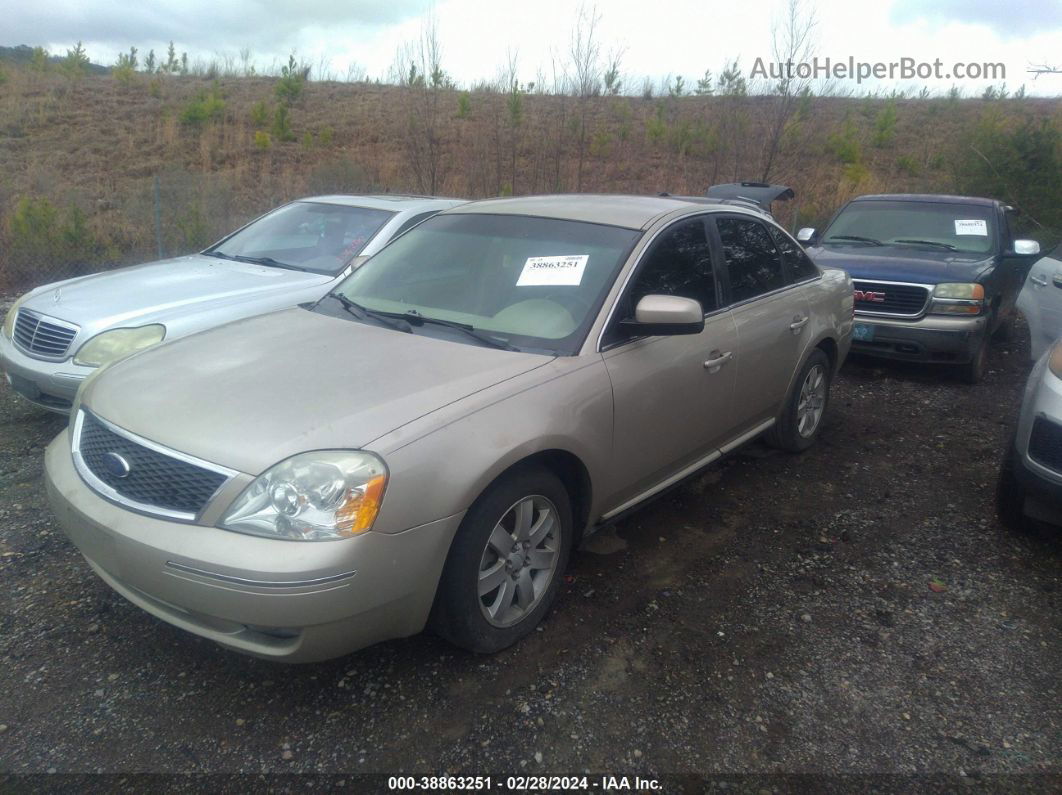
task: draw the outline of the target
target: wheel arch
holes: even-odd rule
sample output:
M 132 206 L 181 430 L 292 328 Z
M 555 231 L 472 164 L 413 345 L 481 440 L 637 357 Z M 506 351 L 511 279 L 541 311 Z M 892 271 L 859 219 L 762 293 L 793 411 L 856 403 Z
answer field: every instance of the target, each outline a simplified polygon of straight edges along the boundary
M 593 495 L 592 483 L 588 468 L 578 456 L 569 450 L 557 447 L 553 447 L 528 454 L 521 458 L 506 465 L 499 471 L 481 488 L 476 500 L 485 493 L 496 483 L 518 470 L 533 467 L 542 467 L 554 474 L 564 487 L 571 501 L 574 534 L 573 545 L 577 545 L 589 522 Z

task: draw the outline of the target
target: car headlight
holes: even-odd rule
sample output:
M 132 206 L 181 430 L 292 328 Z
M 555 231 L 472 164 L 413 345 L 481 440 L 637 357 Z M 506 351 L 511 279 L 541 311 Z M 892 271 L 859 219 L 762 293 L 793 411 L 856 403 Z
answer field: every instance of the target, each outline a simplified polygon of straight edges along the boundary
M 100 333 L 81 346 L 74 358 L 74 364 L 92 367 L 98 367 L 112 362 L 143 349 L 157 344 L 163 340 L 166 331 L 164 325 L 154 324 L 135 328 L 124 328 L 111 330 Z
M 222 528 L 238 532 L 274 538 L 310 541 L 334 540 L 353 536 L 371 529 L 379 510 L 388 477 L 385 463 L 374 454 L 362 451 L 318 451 L 296 455 L 272 467 L 253 481 L 232 504 L 219 523 Z
M 933 291 L 933 301 L 929 312 L 936 314 L 976 315 L 982 312 L 984 297 L 984 288 L 981 284 L 973 283 L 942 283 L 936 285 Z
M 11 306 L 6 315 L 4 320 L 2 329 L 4 335 L 10 339 L 13 339 L 15 318 L 21 305 L 28 299 L 29 293 L 20 298 Z

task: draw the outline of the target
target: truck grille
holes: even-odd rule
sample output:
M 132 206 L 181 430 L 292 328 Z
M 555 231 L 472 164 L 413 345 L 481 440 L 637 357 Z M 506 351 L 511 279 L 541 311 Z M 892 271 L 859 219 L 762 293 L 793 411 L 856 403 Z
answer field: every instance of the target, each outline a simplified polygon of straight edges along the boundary
M 86 481 L 98 491 L 116 501 L 147 512 L 191 521 L 202 511 L 219 488 L 235 473 L 229 470 L 192 459 L 174 451 L 168 453 L 158 446 L 115 428 L 86 411 L 79 411 L 75 426 L 73 442 L 74 460 Z
M 14 341 L 23 351 L 40 358 L 59 360 L 65 358 L 71 343 L 79 330 L 77 326 L 23 308 L 18 311 L 14 327 Z
M 1031 459 L 1044 466 L 1055 471 L 1062 472 L 1062 426 L 1041 417 L 1037 417 L 1034 422 L 1030 436 L 1028 448 L 1028 453 Z
M 856 293 L 855 310 L 860 313 L 894 315 L 916 317 L 922 314 L 929 300 L 931 288 L 927 286 L 857 280 L 853 280 L 853 286 Z M 864 297 L 860 294 L 874 294 L 879 299 L 883 294 L 884 300 L 867 300 L 870 296 Z

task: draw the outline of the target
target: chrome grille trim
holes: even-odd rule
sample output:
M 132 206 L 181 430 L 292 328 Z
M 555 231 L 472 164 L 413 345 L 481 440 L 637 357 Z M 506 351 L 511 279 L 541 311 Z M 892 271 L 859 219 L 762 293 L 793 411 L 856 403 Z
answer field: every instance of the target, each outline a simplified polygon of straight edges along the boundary
M 63 361 L 67 356 L 72 342 L 80 330 L 80 326 L 25 308 L 20 308 L 16 316 L 13 331 L 13 342 L 21 351 L 34 358 L 51 361 Z
M 861 279 L 853 278 L 853 289 L 858 290 L 873 290 L 876 286 L 911 288 L 916 288 L 924 293 L 924 300 L 915 312 L 889 312 L 884 306 L 882 310 L 875 309 L 873 305 L 869 305 L 856 301 L 855 306 L 855 314 L 860 315 L 914 319 L 921 317 L 928 310 L 933 294 L 933 286 L 924 284 L 881 280 Z
M 183 522 L 192 523 L 198 519 L 221 490 L 239 473 L 233 470 L 163 446 L 116 426 L 93 414 L 92 420 L 114 434 L 130 442 L 167 458 L 208 471 L 223 477 L 216 489 L 203 503 L 197 512 L 178 511 L 138 501 L 125 496 L 95 475 L 82 456 L 80 445 L 87 412 L 81 408 L 76 415 L 71 433 L 71 452 L 74 465 L 79 474 L 92 489 L 108 500 L 136 512 Z

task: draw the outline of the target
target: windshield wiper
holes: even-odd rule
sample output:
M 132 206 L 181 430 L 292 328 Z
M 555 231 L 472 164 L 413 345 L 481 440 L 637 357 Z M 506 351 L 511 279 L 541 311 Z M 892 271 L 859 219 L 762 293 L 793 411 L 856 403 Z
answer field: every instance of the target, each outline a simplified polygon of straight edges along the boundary
M 882 242 L 873 238 L 855 235 L 834 235 L 824 240 L 824 242 L 828 242 L 834 240 L 864 242 L 873 245 L 879 246 L 883 245 Z
M 327 295 L 338 301 L 347 312 L 360 319 L 370 318 L 387 327 L 407 333 L 413 333 L 411 325 L 400 316 L 393 313 L 388 313 L 371 310 L 351 300 L 341 293 L 332 292 Z
M 459 330 L 480 342 L 489 346 L 505 350 L 518 351 L 516 347 L 504 341 L 493 338 L 479 331 L 473 325 L 423 315 L 415 310 L 410 310 L 400 316 L 409 323 L 417 326 L 429 323 Z
M 282 262 L 268 256 L 256 257 L 241 255 L 221 255 L 233 260 L 272 267 L 276 267 L 306 272 L 308 269 L 288 263 Z
M 953 251 L 957 250 L 955 246 L 946 243 L 935 241 L 915 239 L 897 239 L 891 242 L 900 243 L 935 246 L 941 247 Z

